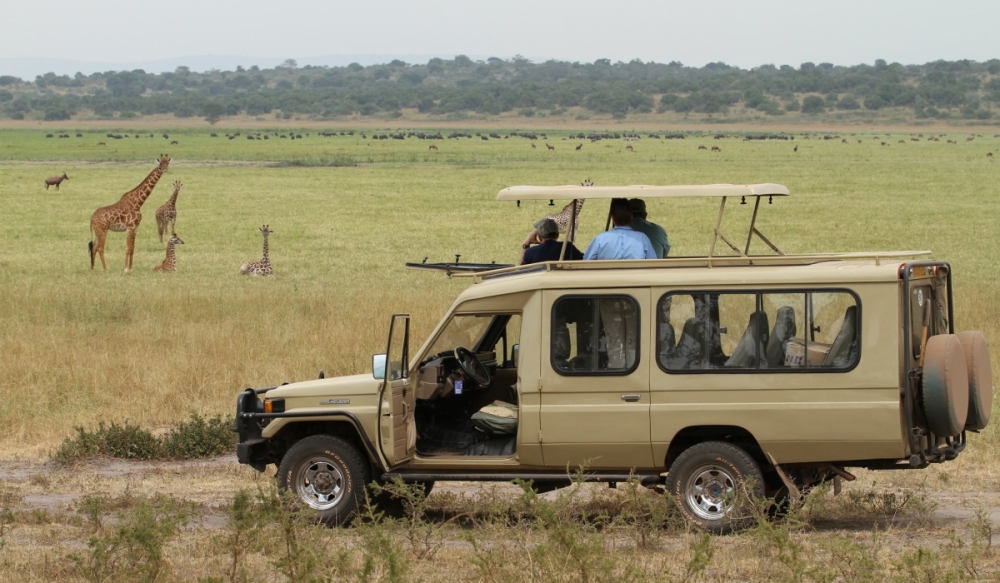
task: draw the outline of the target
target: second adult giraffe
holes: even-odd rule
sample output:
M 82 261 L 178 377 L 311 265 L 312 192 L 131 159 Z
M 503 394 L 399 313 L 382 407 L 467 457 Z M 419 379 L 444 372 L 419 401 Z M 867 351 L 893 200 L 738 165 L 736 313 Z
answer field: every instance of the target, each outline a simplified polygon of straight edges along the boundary
M 170 198 L 165 204 L 158 208 L 155 214 L 160 241 L 162 244 L 164 235 L 167 231 L 168 223 L 171 228 L 170 232 L 173 233 L 176 229 L 176 218 L 177 214 L 176 207 L 176 201 L 181 188 L 183 185 L 179 180 L 173 183 L 174 190 Z
M 140 210 L 142 205 L 149 196 L 159 179 L 167 170 L 171 159 L 166 155 L 161 155 L 156 168 L 134 189 L 124 194 L 117 203 L 97 209 L 91 217 L 91 226 L 92 238 L 88 245 L 90 253 L 91 267 L 93 271 L 95 264 L 95 256 L 99 254 L 105 271 L 107 268 L 104 253 L 105 244 L 108 231 L 127 232 L 126 244 L 125 273 L 132 269 L 136 232 L 142 218 Z

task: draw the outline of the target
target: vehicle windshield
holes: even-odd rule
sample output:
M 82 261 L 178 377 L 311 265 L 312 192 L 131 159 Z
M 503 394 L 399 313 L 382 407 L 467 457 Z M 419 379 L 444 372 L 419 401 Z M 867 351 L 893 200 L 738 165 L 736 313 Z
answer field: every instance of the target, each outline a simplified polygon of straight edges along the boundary
M 446 351 L 451 351 L 460 346 L 472 350 L 483 336 L 494 317 L 493 315 L 462 315 L 453 317 L 435 341 L 430 350 L 429 355 L 436 355 Z

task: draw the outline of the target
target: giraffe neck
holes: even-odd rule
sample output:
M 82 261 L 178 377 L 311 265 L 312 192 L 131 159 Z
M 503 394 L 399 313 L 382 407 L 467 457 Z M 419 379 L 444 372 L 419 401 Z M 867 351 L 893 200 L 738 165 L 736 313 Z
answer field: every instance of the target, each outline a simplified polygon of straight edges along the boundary
M 269 264 L 269 256 L 268 235 L 264 233 L 263 252 L 263 257 L 261 263 L 264 264 Z
M 139 208 L 149 196 L 163 173 L 158 165 L 135 189 L 122 196 L 120 202 Z
M 174 242 L 168 242 L 167 249 L 165 264 L 170 267 L 174 267 L 176 263 L 175 246 Z
M 172 195 L 171 196 L 167 203 L 168 206 L 173 207 L 175 206 L 176 201 L 179 194 L 180 188 L 175 188 Z

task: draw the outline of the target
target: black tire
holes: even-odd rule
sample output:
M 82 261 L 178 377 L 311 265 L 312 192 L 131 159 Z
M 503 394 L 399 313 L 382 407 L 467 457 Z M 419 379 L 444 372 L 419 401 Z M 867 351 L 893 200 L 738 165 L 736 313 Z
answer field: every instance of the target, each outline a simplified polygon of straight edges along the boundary
M 965 331 L 955 334 L 962 346 L 966 361 L 966 365 L 969 381 L 969 406 L 965 429 L 972 431 L 978 431 L 986 427 L 989 422 L 992 408 L 993 396 L 992 374 L 989 351 L 984 335 L 978 331 Z
M 938 437 L 955 437 L 961 434 L 965 427 L 969 409 L 969 381 L 966 365 L 966 358 L 960 341 L 955 335 L 939 334 L 928 339 L 925 349 L 922 386 L 924 415 L 927 421 L 928 429 Z
M 291 447 L 282 460 L 277 473 L 278 485 L 281 490 L 291 491 L 305 505 L 315 510 L 320 521 L 330 525 L 344 525 L 354 517 L 364 500 L 364 489 L 370 478 L 369 464 L 351 444 L 340 438 L 327 435 L 315 435 L 303 439 Z
M 727 442 L 704 442 L 688 448 L 674 461 L 669 470 L 666 482 L 667 490 L 674 496 L 680 510 L 688 520 L 700 528 L 715 534 L 724 534 L 740 530 L 752 525 L 752 518 L 745 506 L 747 497 L 760 499 L 764 494 L 764 479 L 758 464 L 742 449 Z

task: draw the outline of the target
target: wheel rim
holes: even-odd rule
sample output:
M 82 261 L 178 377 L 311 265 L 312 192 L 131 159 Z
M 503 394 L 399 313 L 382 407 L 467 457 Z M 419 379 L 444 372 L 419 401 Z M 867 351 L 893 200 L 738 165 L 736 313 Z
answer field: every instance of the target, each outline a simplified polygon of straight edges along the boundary
M 312 458 L 302 465 L 297 473 L 295 488 L 303 502 L 313 509 L 320 510 L 327 510 L 337 505 L 343 497 L 346 484 L 344 474 L 338 465 L 326 458 Z
M 695 470 L 687 481 L 685 489 L 685 495 L 689 508 L 700 518 L 706 520 L 719 520 L 725 517 L 733 506 L 733 501 L 736 491 L 736 482 L 732 475 L 724 468 L 717 465 L 707 465 Z

